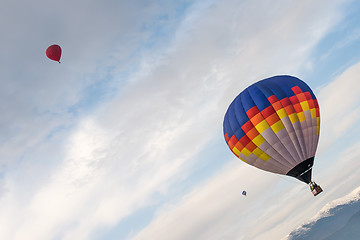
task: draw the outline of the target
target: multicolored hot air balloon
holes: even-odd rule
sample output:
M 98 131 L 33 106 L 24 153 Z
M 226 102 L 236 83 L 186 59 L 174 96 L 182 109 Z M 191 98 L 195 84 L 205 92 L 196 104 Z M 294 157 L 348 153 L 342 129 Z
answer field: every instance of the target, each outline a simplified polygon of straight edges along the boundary
M 46 49 L 46 54 L 49 59 L 56 61 L 60 63 L 60 60 L 62 51 L 60 46 L 55 44 L 50 46 Z
M 308 85 L 301 80 L 292 76 L 282 75 L 265 79 L 255 83 L 247 88 L 238 95 L 230 105 L 225 115 L 224 120 L 223 127 L 225 139 L 232 152 L 239 158 L 245 162 L 260 169 L 274 173 L 291 176 L 296 178 L 303 182 L 308 183 L 315 197 L 318 194 L 322 191 L 321 187 L 312 181 L 312 168 L 319 137 L 320 120 L 319 107 L 316 97 Z

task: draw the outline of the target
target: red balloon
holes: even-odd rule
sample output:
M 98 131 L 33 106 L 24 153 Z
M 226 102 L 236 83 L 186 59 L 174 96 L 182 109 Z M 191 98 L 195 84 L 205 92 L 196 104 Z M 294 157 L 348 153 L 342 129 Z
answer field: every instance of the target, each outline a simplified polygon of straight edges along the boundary
M 49 46 L 46 51 L 46 54 L 49 59 L 56 61 L 60 63 L 61 53 L 62 51 L 60 46 L 55 44 L 50 46 Z

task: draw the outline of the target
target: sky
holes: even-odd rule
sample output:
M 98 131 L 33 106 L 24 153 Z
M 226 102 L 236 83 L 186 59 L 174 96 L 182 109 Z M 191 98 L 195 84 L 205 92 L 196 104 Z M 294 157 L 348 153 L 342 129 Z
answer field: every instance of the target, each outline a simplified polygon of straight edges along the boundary
M 291 233 L 308 222 L 330 203 L 358 189 L 360 177 L 360 126 L 360 83 L 360 2 L 347 0 L 292 1 L 280 0 L 230 0 L 160 1 L 134 0 L 130 1 L 108 0 L 48 1 L 0 0 L 0 66 L 0 110 L 0 239 L 99 240 L 123 239 L 127 240 L 228 239 L 288 239 Z M 320 137 L 312 177 L 325 191 L 314 198 L 307 185 L 293 178 L 269 173 L 245 164 L 232 154 L 224 140 L 222 122 L 229 103 L 246 87 L 261 79 L 284 74 L 300 77 L 313 89 L 320 106 L 321 122 Z M 47 59 L 44 50 L 53 43 L 62 46 L 61 64 Z M 242 190 L 247 190 L 247 197 L 242 196 Z

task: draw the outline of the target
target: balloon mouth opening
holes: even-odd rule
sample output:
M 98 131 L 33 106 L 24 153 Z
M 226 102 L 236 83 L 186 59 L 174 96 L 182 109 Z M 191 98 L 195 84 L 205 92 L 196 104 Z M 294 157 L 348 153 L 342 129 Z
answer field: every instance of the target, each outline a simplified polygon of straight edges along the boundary
M 311 183 L 312 175 L 312 168 L 314 161 L 314 157 L 312 157 L 300 163 L 290 170 L 286 175 L 294 177 L 298 179 L 303 182 L 307 183 L 307 184 Z

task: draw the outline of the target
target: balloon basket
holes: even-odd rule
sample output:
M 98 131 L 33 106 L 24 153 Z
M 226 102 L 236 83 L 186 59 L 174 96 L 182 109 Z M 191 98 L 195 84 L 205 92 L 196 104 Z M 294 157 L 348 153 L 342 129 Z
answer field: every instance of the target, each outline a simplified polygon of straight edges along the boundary
M 324 190 L 318 185 L 314 182 L 310 182 L 310 186 L 311 192 L 312 192 L 314 196 L 316 196 Z

